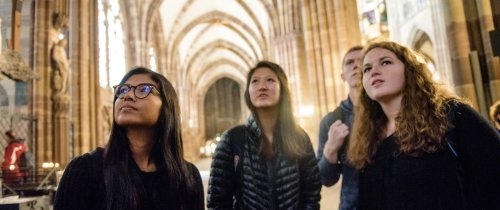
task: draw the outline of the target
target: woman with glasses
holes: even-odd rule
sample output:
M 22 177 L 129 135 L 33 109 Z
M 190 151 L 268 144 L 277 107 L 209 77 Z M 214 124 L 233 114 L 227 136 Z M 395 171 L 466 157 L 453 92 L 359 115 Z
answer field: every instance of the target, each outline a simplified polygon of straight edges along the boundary
M 199 210 L 204 208 L 203 187 L 202 182 L 198 169 L 190 163 L 184 160 L 181 134 L 180 111 L 177 95 L 171 83 L 163 76 L 148 69 L 138 67 L 128 72 L 119 84 L 114 87 L 115 94 L 113 110 L 114 118 L 109 140 L 105 148 L 100 148 L 76 158 L 70 162 L 65 171 L 57 190 L 54 207 L 55 210 L 96 209 L 149 209 L 153 210 L 167 209 Z

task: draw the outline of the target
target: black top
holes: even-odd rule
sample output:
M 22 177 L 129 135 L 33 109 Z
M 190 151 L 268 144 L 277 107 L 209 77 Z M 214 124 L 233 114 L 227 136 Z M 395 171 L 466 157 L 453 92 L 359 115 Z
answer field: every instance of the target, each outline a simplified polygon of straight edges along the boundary
M 447 136 L 458 156 L 454 155 L 447 144 L 442 150 L 434 153 L 404 154 L 399 154 L 399 146 L 395 142 L 395 137 L 391 136 L 385 139 L 379 147 L 370 164 L 363 169 L 360 174 L 360 184 L 359 205 L 360 209 L 487 209 L 500 209 L 500 137 L 490 124 L 468 106 L 463 104 L 458 104 L 452 109 L 455 114 L 454 120 L 455 128 Z
M 95 210 L 106 209 L 106 192 L 104 183 L 102 154 L 104 150 L 99 148 L 93 152 L 85 154 L 76 158 L 69 163 L 65 170 L 64 174 L 58 187 L 54 203 L 54 210 L 86 210 L 90 209 Z M 141 203 L 140 209 L 154 210 L 165 209 L 181 209 L 173 203 L 180 203 L 171 199 L 169 194 L 180 192 L 167 192 L 163 186 L 167 179 L 165 170 L 160 169 L 154 172 L 146 172 L 140 171 L 138 167 L 134 167 L 138 172 L 145 190 L 146 196 L 140 196 L 146 200 Z M 183 200 L 187 201 L 188 209 L 200 210 L 204 209 L 204 197 L 203 186 L 200 174 L 197 168 L 189 162 L 188 165 L 195 179 L 195 187 L 196 195 Z

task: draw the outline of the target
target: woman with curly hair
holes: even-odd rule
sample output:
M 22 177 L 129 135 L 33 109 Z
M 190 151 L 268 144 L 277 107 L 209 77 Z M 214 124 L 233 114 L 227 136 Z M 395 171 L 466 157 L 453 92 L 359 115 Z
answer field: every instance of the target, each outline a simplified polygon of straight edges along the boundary
M 350 141 L 348 155 L 353 165 L 360 170 L 359 209 L 500 209 L 500 137 L 489 123 L 468 105 L 433 81 L 426 64 L 418 59 L 418 55 L 406 47 L 389 41 L 374 43 L 367 46 L 363 60 L 362 75 L 362 90 L 352 135 Z

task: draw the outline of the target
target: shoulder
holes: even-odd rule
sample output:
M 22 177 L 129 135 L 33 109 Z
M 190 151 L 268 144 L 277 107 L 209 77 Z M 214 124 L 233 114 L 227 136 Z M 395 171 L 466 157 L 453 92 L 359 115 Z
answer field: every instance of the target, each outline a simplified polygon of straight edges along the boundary
M 480 117 L 479 114 L 473 107 L 466 103 L 458 100 L 450 99 L 452 100 L 447 101 L 446 104 L 447 114 L 449 119 L 453 121 L 454 121 L 458 118 L 471 118 L 469 117 L 475 118 Z
M 195 182 L 200 182 L 202 181 L 200 172 L 198 168 L 192 163 L 188 161 L 185 161 L 185 163 L 187 167 L 188 171 L 190 175 L 190 176 L 194 178 Z
M 186 164 L 188 169 L 192 174 L 196 176 L 200 176 L 200 173 L 197 167 L 192 163 L 188 161 L 185 161 Z
M 242 125 L 238 125 L 227 130 L 226 133 L 228 133 L 232 135 L 237 134 L 241 132 L 244 132 L 246 129 L 246 125 L 240 124 Z
M 333 111 L 328 113 L 322 118 L 320 122 L 320 126 L 324 128 L 331 126 L 336 120 L 342 120 L 342 109 L 339 107 L 338 107 Z
M 230 144 L 235 141 L 244 141 L 247 128 L 245 125 L 239 125 L 225 131 L 221 137 L 221 139 L 219 143 L 228 144 Z
M 77 157 L 70 161 L 70 162 L 66 168 L 66 170 L 69 169 L 76 167 L 80 168 L 83 167 L 89 167 L 95 164 L 99 164 L 102 160 L 103 159 L 104 149 L 102 148 L 98 148 L 92 151 L 81 155 Z

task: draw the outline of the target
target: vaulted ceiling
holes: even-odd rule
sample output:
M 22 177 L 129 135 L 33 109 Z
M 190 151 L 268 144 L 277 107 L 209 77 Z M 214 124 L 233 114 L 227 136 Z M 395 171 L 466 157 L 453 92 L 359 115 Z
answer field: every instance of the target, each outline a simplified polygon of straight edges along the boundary
M 178 71 L 178 81 L 182 87 L 189 87 L 195 85 L 194 90 L 205 90 L 219 78 L 228 77 L 242 84 L 247 70 L 259 60 L 269 57 L 270 42 L 268 38 L 273 37 L 277 18 L 272 16 L 276 15 L 274 4 L 269 0 L 177 0 L 173 1 L 163 1 L 159 10 L 161 18 L 165 41 L 167 48 L 167 63 Z

